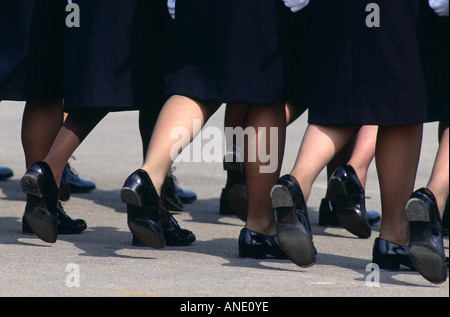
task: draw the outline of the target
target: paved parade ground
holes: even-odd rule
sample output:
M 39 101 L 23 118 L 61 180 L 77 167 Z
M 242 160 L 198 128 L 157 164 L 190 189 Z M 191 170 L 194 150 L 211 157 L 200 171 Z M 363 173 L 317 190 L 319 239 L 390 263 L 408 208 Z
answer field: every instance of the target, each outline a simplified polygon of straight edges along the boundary
M 315 245 L 318 252 L 315 265 L 309 268 L 300 268 L 288 260 L 239 259 L 237 239 L 244 223 L 235 216 L 219 216 L 219 197 L 227 178 L 220 162 L 176 163 L 174 173 L 181 187 L 193 190 L 198 194 L 198 201 L 185 207 L 185 212 L 173 214 L 181 226 L 196 233 L 197 241 L 189 247 L 170 247 L 160 250 L 130 245 L 132 237 L 126 223 L 126 206 L 120 202 L 119 192 L 127 176 L 142 165 L 142 153 L 138 128 L 138 112 L 110 113 L 97 127 L 75 153 L 70 163 L 80 176 L 95 181 L 97 189 L 88 194 L 74 194 L 64 205 L 66 212 L 73 218 L 81 218 L 87 221 L 88 229 L 80 235 L 68 236 L 60 235 L 56 244 L 48 244 L 35 237 L 21 234 L 21 219 L 25 206 L 25 197 L 20 188 L 20 179 L 25 171 L 24 157 L 20 139 L 21 119 L 24 103 L 12 102 L 0 102 L 0 165 L 12 168 L 15 174 L 10 180 L 0 182 L 0 297 L 19 296 L 71 297 L 88 296 L 213 297 L 322 297 L 326 296 L 409 297 L 449 297 L 449 284 L 433 285 L 415 272 L 404 270 L 398 272 L 372 271 L 370 266 L 374 239 L 378 236 L 379 224 L 374 227 L 371 239 L 361 240 L 341 228 L 326 228 L 318 226 L 318 208 L 326 188 L 326 179 L 324 171 L 315 183 L 308 205 Z M 426 124 L 421 160 L 416 184 L 417 188 L 425 186 L 429 177 L 437 147 L 437 124 Z M 282 172 L 287 173 L 293 165 L 306 125 L 306 114 L 289 127 L 285 159 Z M 376 170 L 373 162 L 369 172 L 366 195 L 371 197 L 367 202 L 367 209 L 381 210 Z M 222 127 L 224 108 L 220 108 L 207 125 Z M 444 243 L 448 257 L 448 236 Z

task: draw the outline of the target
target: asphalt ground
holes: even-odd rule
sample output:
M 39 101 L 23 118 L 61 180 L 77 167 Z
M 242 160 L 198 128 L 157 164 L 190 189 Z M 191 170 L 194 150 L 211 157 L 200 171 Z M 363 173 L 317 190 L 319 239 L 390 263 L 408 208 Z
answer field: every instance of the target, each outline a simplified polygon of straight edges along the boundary
M 64 206 L 70 217 L 86 219 L 89 228 L 81 235 L 60 235 L 56 244 L 48 244 L 33 236 L 21 234 L 21 219 L 25 206 L 25 197 L 20 188 L 20 179 L 25 171 L 24 157 L 20 139 L 21 119 L 24 104 L 19 102 L 0 102 L 0 165 L 12 167 L 15 174 L 10 180 L 0 182 L 0 297 L 173 297 L 199 304 L 202 298 L 269 298 L 292 297 L 449 297 L 449 282 L 439 285 L 431 284 L 417 273 L 408 270 L 394 271 L 372 271 L 370 267 L 373 243 L 379 232 L 379 225 L 374 226 L 371 238 L 365 240 L 359 239 L 343 229 L 318 226 L 318 208 L 326 188 L 325 170 L 316 181 L 308 205 L 315 245 L 318 251 L 315 265 L 309 268 L 300 268 L 288 260 L 265 259 L 261 260 L 239 258 L 237 240 L 244 223 L 235 216 L 219 216 L 219 196 L 227 178 L 221 162 L 175 163 L 175 174 L 181 187 L 193 190 L 198 194 L 198 201 L 185 207 L 186 211 L 173 215 L 182 227 L 192 230 L 197 235 L 197 241 L 189 247 L 169 247 L 161 250 L 131 246 L 132 236 L 127 226 L 125 205 L 120 202 L 119 192 L 127 176 L 142 164 L 142 153 L 136 112 L 110 113 L 97 127 L 74 154 L 76 160 L 69 161 L 81 177 L 93 180 L 98 188 L 89 194 L 74 194 Z M 426 124 L 421 158 L 416 185 L 417 188 L 425 186 L 429 177 L 437 148 L 437 124 Z M 306 114 L 288 128 L 288 140 L 282 173 L 287 173 L 293 165 L 306 125 Z M 367 208 L 380 211 L 380 199 L 376 172 L 374 162 L 369 171 L 366 194 L 372 198 L 367 201 Z M 208 123 L 210 127 L 223 125 L 224 108 L 221 108 Z M 182 304 L 175 304 L 174 310 L 183 310 Z M 448 257 L 448 236 L 444 241 Z

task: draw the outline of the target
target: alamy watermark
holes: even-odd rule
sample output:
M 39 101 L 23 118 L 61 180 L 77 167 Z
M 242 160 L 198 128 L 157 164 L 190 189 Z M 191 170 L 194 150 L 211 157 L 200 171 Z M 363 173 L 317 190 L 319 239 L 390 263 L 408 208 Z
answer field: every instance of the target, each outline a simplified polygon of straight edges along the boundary
M 66 277 L 65 282 L 66 287 L 71 288 L 80 288 L 80 268 L 78 264 L 72 263 L 66 264 L 65 272 L 68 273 Z M 365 271 L 369 273 L 368 274 L 365 279 L 365 285 L 370 288 L 380 288 L 380 269 L 378 265 L 374 263 L 369 263 L 366 267 Z M 181 311 L 186 311 L 186 306 L 184 310 Z
M 66 276 L 65 283 L 68 288 L 79 288 L 80 286 L 80 268 L 78 264 L 72 263 L 70 263 L 66 265 L 65 272 L 70 273 Z
M 374 287 L 379 288 L 380 286 L 380 269 L 378 265 L 374 263 L 371 263 L 366 266 L 366 272 L 370 272 L 369 273 L 366 277 L 366 286 L 370 288 Z
M 260 173 L 273 173 L 277 170 L 279 153 L 278 145 L 279 132 L 277 127 L 263 128 L 248 127 L 244 129 L 242 127 L 221 129 L 217 127 L 211 126 L 201 129 L 202 124 L 200 119 L 193 120 L 193 131 L 200 131 L 198 136 L 193 140 L 190 146 L 183 147 L 190 143 L 191 133 L 189 129 L 185 127 L 179 127 L 172 129 L 170 137 L 176 141 L 171 149 L 170 155 L 172 160 L 177 163 L 182 162 L 192 162 L 197 163 L 204 162 L 208 163 L 215 162 L 220 163 L 224 161 L 231 162 L 231 158 L 234 158 L 234 162 L 261 162 Z M 240 149 L 238 155 L 230 156 L 225 155 L 227 145 L 233 144 L 235 149 Z
M 67 28 L 74 28 L 72 27 L 80 28 L 80 9 L 77 3 L 73 3 L 69 0 L 65 10 L 68 14 L 65 21 Z M 380 6 L 376 3 L 369 3 L 366 7 L 366 12 L 370 12 L 369 13 L 366 18 L 365 22 L 367 27 L 372 28 L 380 28 Z
M 258 161 L 264 164 L 260 168 L 260 173 L 271 173 L 275 172 L 278 166 L 278 128 L 271 127 L 268 132 L 266 128 L 255 129 L 250 127 L 245 129 L 239 128 L 225 128 L 226 144 L 233 144 L 233 138 L 237 140 L 236 145 L 242 149 L 247 148 L 245 152 L 247 162 L 254 162 Z M 200 132 L 200 136 L 195 139 L 190 147 L 181 153 L 182 145 L 187 144 L 186 140 L 190 140 L 190 133 L 188 129 L 182 127 L 172 130 L 171 137 L 175 139 L 180 138 L 178 142 L 173 147 L 170 154 L 172 159 L 176 162 L 222 162 L 224 158 L 223 138 L 223 134 L 221 129 L 214 127 L 209 127 Z M 80 9 L 78 5 L 70 0 L 66 7 L 67 16 L 65 22 L 68 28 L 80 28 Z M 367 28 L 378 28 L 381 26 L 380 17 L 380 8 L 378 4 L 374 3 L 369 3 L 366 7 L 367 16 L 365 21 Z M 201 130 L 201 125 L 200 120 L 194 122 L 194 131 Z M 269 133 L 270 144 L 268 150 L 267 137 L 267 133 Z M 244 140 L 247 137 L 247 147 L 245 147 Z M 246 159 L 242 156 L 242 162 Z M 258 139 L 259 144 L 255 144 Z
M 74 27 L 79 28 L 80 26 L 80 9 L 78 5 L 79 4 L 74 3 L 70 2 L 66 7 L 65 11 L 70 13 L 66 16 L 65 23 L 68 28 L 72 28 Z
M 381 17 L 380 8 L 378 4 L 374 3 L 369 3 L 366 7 L 366 12 L 370 13 L 367 15 L 365 23 L 368 28 L 377 28 L 381 27 Z

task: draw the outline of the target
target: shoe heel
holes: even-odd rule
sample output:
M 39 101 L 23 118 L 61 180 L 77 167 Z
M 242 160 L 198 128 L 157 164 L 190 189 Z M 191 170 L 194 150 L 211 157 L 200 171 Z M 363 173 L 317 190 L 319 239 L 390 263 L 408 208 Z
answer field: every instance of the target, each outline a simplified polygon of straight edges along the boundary
M 328 185 L 330 193 L 332 194 L 338 206 L 352 206 L 351 201 L 347 193 L 345 186 L 342 182 L 338 177 L 334 177 L 332 176 L 329 181 Z
M 26 219 L 24 218 L 26 217 L 23 217 L 22 222 L 22 234 L 27 235 L 34 235 L 34 233 L 28 223 Z
M 430 216 L 426 206 L 423 201 L 423 200 L 417 198 L 413 198 L 409 200 L 407 204 L 406 209 L 407 218 L 409 222 L 430 222 Z
M 289 191 L 289 189 L 282 185 L 277 185 L 273 187 L 271 194 L 271 198 L 272 206 L 274 209 L 275 222 L 278 224 L 284 223 L 292 221 L 292 209 L 294 206 L 294 202 L 292 197 Z
M 140 197 L 137 193 L 134 188 L 130 187 L 123 187 L 120 192 L 121 199 L 123 203 L 134 206 L 141 207 L 143 206 Z
M 226 195 L 227 189 L 223 187 L 222 192 L 220 199 L 220 205 L 219 214 L 222 215 L 233 215 L 234 213 L 229 204 Z
M 236 151 L 236 147 L 233 147 L 233 150 L 229 150 L 224 156 L 223 161 L 223 169 L 228 172 L 232 172 L 243 173 L 244 171 L 244 162 L 241 157 Z
M 245 222 L 247 220 L 248 208 L 248 200 L 247 196 L 243 194 L 237 185 L 230 188 L 224 188 L 221 195 L 220 200 L 220 206 L 219 215 L 235 215 L 240 219 Z
M 275 185 L 272 189 L 271 193 L 271 197 L 272 207 L 276 209 L 277 208 L 281 208 L 286 207 L 290 208 L 294 207 L 294 202 L 292 197 L 289 191 L 289 189 L 282 185 Z
M 27 194 L 28 194 L 41 198 L 45 195 L 44 194 L 39 185 L 38 175 L 32 174 L 26 174 L 22 177 L 21 182 L 21 187 L 23 192 Z
M 330 191 L 335 195 L 338 196 L 347 196 L 347 192 L 345 186 L 342 182 L 338 177 L 331 176 L 328 184 L 329 186 Z
M 39 202 L 29 207 L 28 204 L 25 211 L 24 218 L 29 228 L 28 229 L 42 240 L 48 243 L 55 243 L 57 240 L 57 227 L 56 222 L 50 213 L 46 209 L 46 208 L 42 202 Z

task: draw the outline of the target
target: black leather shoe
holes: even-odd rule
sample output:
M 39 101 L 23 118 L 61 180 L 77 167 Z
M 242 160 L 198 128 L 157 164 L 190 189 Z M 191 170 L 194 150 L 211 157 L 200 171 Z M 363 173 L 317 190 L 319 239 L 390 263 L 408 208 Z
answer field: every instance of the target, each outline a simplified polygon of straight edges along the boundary
M 139 169 L 129 176 L 126 181 L 120 192 L 122 201 L 127 204 L 128 224 L 130 231 L 141 241 L 147 245 L 157 249 L 165 248 L 165 240 L 161 224 L 161 217 L 160 210 L 161 206 L 160 199 L 152 182 L 148 174 L 144 170 Z
M 171 214 L 169 217 L 169 222 L 166 224 L 162 224 L 163 232 L 166 242 L 166 246 L 187 246 L 192 244 L 196 239 L 195 235 L 191 231 L 181 228 Z M 135 235 L 133 235 L 132 244 L 134 246 L 142 247 L 146 245 L 139 240 Z
M 59 200 L 65 202 L 70 200 L 71 194 L 70 187 L 67 178 L 68 178 L 67 169 L 66 167 L 63 171 L 60 184 L 59 191 Z
M 73 193 L 88 193 L 95 189 L 96 185 L 93 181 L 85 179 L 80 178 L 75 170 L 71 167 L 69 163 L 67 163 L 65 167 L 66 179 L 68 186 L 69 184 L 70 192 Z
M 245 178 L 245 169 L 240 147 L 236 145 L 229 149 L 224 158 L 223 163 L 223 167 L 227 174 L 227 182 L 221 193 L 219 215 L 235 215 L 240 219 L 245 222 L 247 218 L 248 210 L 248 199 L 247 188 Z
M 32 165 L 26 172 L 21 181 L 22 191 L 27 194 L 27 202 L 24 217 L 34 233 L 42 240 L 49 243 L 55 243 L 57 239 L 57 228 L 58 216 L 57 218 L 59 192 L 52 171 L 46 162 L 40 161 Z
M 240 233 L 238 242 L 239 248 L 239 258 L 248 258 L 263 259 L 269 256 L 279 259 L 289 259 L 286 255 L 281 249 L 278 243 L 276 236 L 267 236 L 250 230 L 246 228 L 243 228 Z
M 6 167 L 0 166 L 0 180 L 5 180 L 13 176 L 13 172 L 10 168 Z
M 196 201 L 197 199 L 197 195 L 194 191 L 185 189 L 182 189 L 177 183 L 175 178 L 174 180 L 174 185 L 175 191 L 179 198 L 183 204 L 190 204 Z
M 365 205 L 365 192 L 353 168 L 349 165 L 339 167 L 330 178 L 329 183 L 330 192 L 336 197 L 336 214 L 337 218 L 343 227 L 360 238 L 369 238 L 371 235 L 371 230 L 367 216 Z
M 132 246 L 141 247 L 146 247 L 148 246 L 141 241 L 133 234 L 132 237 Z
M 340 227 L 341 225 L 338 220 L 336 216 L 336 211 L 335 213 L 336 208 L 335 206 L 336 202 L 332 200 L 327 198 L 323 198 L 320 205 L 319 210 L 319 226 L 329 226 Z
M 409 247 L 411 260 L 414 266 L 424 278 L 433 283 L 439 284 L 445 282 L 447 278 L 447 268 L 445 260 L 445 252 L 443 242 L 442 226 L 441 219 L 434 194 L 428 188 L 421 188 L 413 193 L 406 206 L 406 210 L 410 231 L 410 242 Z
M 175 187 L 175 182 L 173 176 L 167 176 L 165 181 L 164 190 L 164 196 L 163 200 L 164 204 L 163 204 L 166 209 L 173 211 L 184 211 L 184 207 L 182 202 L 178 195 L 178 194 Z
M 193 232 L 186 229 L 182 229 L 174 218 L 169 211 L 165 211 L 169 218 L 167 223 L 163 223 L 162 226 L 163 233 L 166 241 L 166 246 L 186 246 L 190 245 L 195 242 L 196 238 Z
M 277 183 L 273 188 L 271 194 L 271 200 L 274 211 L 275 221 L 277 225 L 277 237 L 280 247 L 291 260 L 300 267 L 307 267 L 313 265 L 315 261 L 316 250 L 313 243 L 310 223 L 308 217 L 306 203 L 299 185 L 295 178 L 290 175 L 286 175 L 279 179 Z
M 337 218 L 335 210 L 337 209 L 336 205 L 336 201 L 331 201 L 333 200 L 327 198 L 323 198 L 320 205 L 319 210 L 319 226 L 326 226 L 341 227 L 341 225 Z M 368 221 L 370 226 L 374 226 L 381 221 L 381 217 L 380 213 L 374 210 L 367 210 L 366 212 Z
M 414 270 L 414 267 L 410 259 L 409 252 L 409 247 L 400 245 L 394 243 L 380 238 L 376 238 L 374 243 L 373 250 L 373 255 L 372 262 L 378 265 L 381 269 L 398 271 L 402 265 Z
M 247 186 L 239 184 L 235 184 L 233 185 L 222 189 L 220 200 L 220 210 L 219 214 L 224 215 L 235 215 L 240 219 L 245 222 L 247 218 L 248 212 L 248 199 Z
M 58 234 L 79 234 L 83 232 L 87 228 L 87 224 L 85 220 L 79 219 L 71 219 L 64 210 L 62 205 L 58 202 L 57 223 Z M 34 234 L 34 233 L 24 216 L 22 219 L 22 233 L 25 234 Z
M 381 217 L 380 213 L 375 210 L 366 210 L 366 213 L 368 221 L 370 226 L 374 226 L 375 225 L 381 221 Z

